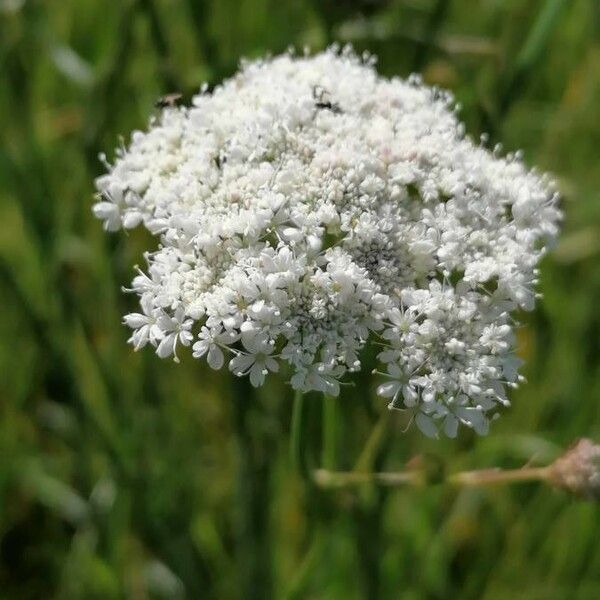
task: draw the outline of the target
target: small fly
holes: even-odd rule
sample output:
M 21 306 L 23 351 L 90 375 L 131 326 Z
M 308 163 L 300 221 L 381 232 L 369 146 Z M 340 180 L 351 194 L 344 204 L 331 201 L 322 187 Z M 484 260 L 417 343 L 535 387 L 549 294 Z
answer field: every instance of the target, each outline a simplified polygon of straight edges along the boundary
M 317 85 L 313 87 L 313 97 L 315 100 L 315 108 L 322 110 L 329 110 L 335 114 L 341 114 L 342 112 L 340 106 L 336 103 L 332 102 L 328 91 L 322 87 Z
M 159 97 L 155 103 L 155 108 L 160 108 L 175 107 L 180 99 L 184 96 L 180 93 L 172 93 Z

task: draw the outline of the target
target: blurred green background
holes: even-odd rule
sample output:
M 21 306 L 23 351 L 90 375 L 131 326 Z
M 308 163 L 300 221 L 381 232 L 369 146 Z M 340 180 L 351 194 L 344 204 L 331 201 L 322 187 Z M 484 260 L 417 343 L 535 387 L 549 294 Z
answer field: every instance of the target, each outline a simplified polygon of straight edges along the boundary
M 399 470 L 415 454 L 432 454 L 450 470 L 546 463 L 580 435 L 600 439 L 600 2 L 592 0 L 205 0 L 0 0 L 0 563 L 0 599 L 269 598 L 269 585 L 245 592 L 238 551 L 240 513 L 253 506 L 262 543 L 246 554 L 273 552 L 272 590 L 275 598 L 347 599 L 600 599 L 600 513 L 596 506 L 534 484 L 505 488 L 456 490 L 443 486 L 414 489 L 319 492 L 305 485 L 290 467 L 288 444 L 292 392 L 280 382 L 270 381 L 240 420 L 233 415 L 229 379 L 184 356 L 180 365 L 158 359 L 149 349 L 133 354 L 120 318 L 135 306 L 135 299 L 122 293 L 150 240 L 143 232 L 107 236 L 92 216 L 93 180 L 102 170 L 97 153 L 111 154 L 121 135 L 145 125 L 158 95 L 178 90 L 190 95 L 204 81 L 214 84 L 235 71 L 239 58 L 281 52 L 291 45 L 319 50 L 335 40 L 377 53 L 382 74 L 407 76 L 412 70 L 455 93 L 469 132 L 476 138 L 485 130 L 508 151 L 522 148 L 528 162 L 555 173 L 564 195 L 565 224 L 560 243 L 544 262 L 541 287 L 544 297 L 533 314 L 520 315 L 519 348 L 528 382 L 513 394 L 514 405 L 483 440 L 463 431 L 457 440 L 428 441 L 373 397 L 367 375 L 335 404 L 334 467 L 352 469 L 376 421 L 382 433 L 370 456 L 373 469 Z M 307 454 L 318 457 L 322 399 L 308 396 L 306 419 Z M 244 482 L 244 462 L 250 455 L 258 470 Z

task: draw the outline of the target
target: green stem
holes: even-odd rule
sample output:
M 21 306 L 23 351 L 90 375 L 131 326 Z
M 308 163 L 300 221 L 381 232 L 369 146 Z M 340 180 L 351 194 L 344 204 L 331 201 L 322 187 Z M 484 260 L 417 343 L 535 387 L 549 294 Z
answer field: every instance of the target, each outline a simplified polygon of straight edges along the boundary
M 381 596 L 381 560 L 385 553 L 385 541 L 382 524 L 383 509 L 387 495 L 386 490 L 382 487 L 371 487 L 362 490 L 353 506 L 352 512 L 354 525 L 354 535 L 358 570 L 362 587 L 362 596 L 367 600 L 378 600 Z M 378 419 L 371 427 L 371 431 L 366 443 L 355 463 L 353 471 L 357 475 L 370 473 L 382 469 L 385 452 L 389 420 L 389 410 L 380 410 Z M 354 397 L 362 403 L 370 422 L 375 415 L 371 404 L 372 394 L 372 380 L 371 369 L 367 368 L 358 379 L 354 391 Z M 365 364 L 369 366 L 369 357 L 365 357 Z
M 390 416 L 390 411 L 386 410 L 381 412 L 379 419 L 373 428 L 356 462 L 353 470 L 359 472 L 368 472 L 372 470 L 386 438 L 391 421 Z
M 313 474 L 313 480 L 318 487 L 332 489 L 354 487 L 369 484 L 376 484 L 391 487 L 397 487 L 414 484 L 418 483 L 418 474 L 411 472 L 387 473 L 371 473 L 350 471 L 346 472 L 336 472 L 323 469 L 318 469 Z
M 308 479 L 308 469 L 305 452 L 305 425 L 304 421 L 305 405 L 305 398 L 302 390 L 295 390 L 293 401 L 290 438 L 290 457 L 292 465 L 298 474 L 304 479 Z
M 232 404 L 234 415 L 234 424 L 238 453 L 237 499 L 236 504 L 236 549 L 239 583 L 237 587 L 243 600 L 264 600 L 272 597 L 271 551 L 269 539 L 269 505 L 270 453 L 269 442 L 260 409 L 256 391 L 250 384 L 247 377 L 241 378 L 232 376 Z
M 196 39 L 202 53 L 204 62 L 211 70 L 212 73 L 221 76 L 222 72 L 221 63 L 221 58 L 218 45 L 213 38 L 210 26 L 210 11 L 211 7 L 207 2 L 196 0 L 187 0 L 188 9 L 194 27 Z
M 427 60 L 431 51 L 435 44 L 438 33 L 445 20 L 450 4 L 449 0 L 437 0 L 433 9 L 428 18 L 423 36 L 424 43 L 416 45 L 415 55 L 413 62 L 413 71 L 417 72 L 421 71 Z
M 332 396 L 324 395 L 323 400 L 322 444 L 322 466 L 326 469 L 335 469 L 337 453 L 337 405 L 338 399 Z
M 523 91 L 531 72 L 538 62 L 543 59 L 545 49 L 553 32 L 560 22 L 561 13 L 569 4 L 568 0 L 546 0 L 526 38 L 523 46 L 516 59 L 514 69 L 505 83 L 504 88 L 501 92 L 499 104 L 499 117 L 504 116 L 517 98 Z
M 139 0 L 141 10 L 145 13 L 149 23 L 152 40 L 159 60 L 159 69 L 168 92 L 175 92 L 181 89 L 174 71 L 170 58 L 171 54 L 169 50 L 167 39 L 162 29 L 161 19 L 153 0 Z
M 114 111 L 116 91 L 120 87 L 121 79 L 132 55 L 131 48 L 133 41 L 133 30 L 137 4 L 136 0 L 127 0 L 123 2 L 121 16 L 114 35 L 116 42 L 112 58 L 103 75 L 98 81 L 89 103 L 88 114 L 86 118 L 86 128 L 84 132 L 84 144 L 88 165 L 92 173 L 97 173 L 100 166 L 98 158 L 101 137 L 106 130 L 116 110 Z
M 312 541 L 310 548 L 295 573 L 286 591 L 283 596 L 286 600 L 294 600 L 306 597 L 306 589 L 309 585 L 311 576 L 315 567 L 322 559 L 326 536 L 320 527 L 316 532 Z

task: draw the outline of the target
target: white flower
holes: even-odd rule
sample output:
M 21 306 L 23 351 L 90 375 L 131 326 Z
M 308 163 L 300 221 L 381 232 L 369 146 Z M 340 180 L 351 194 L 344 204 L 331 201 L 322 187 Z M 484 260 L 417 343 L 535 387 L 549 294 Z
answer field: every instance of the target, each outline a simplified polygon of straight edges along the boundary
M 100 201 L 94 205 L 93 210 L 94 216 L 103 221 L 105 230 L 110 231 L 117 231 L 123 226 L 122 221 L 122 216 L 118 206 L 115 203 L 107 201 Z
M 165 313 L 160 316 L 157 321 L 157 325 L 161 331 L 161 337 L 156 352 L 161 359 L 173 355 L 175 362 L 179 362 L 176 352 L 176 347 L 178 343 L 188 347 L 194 337 L 190 331 L 193 321 L 185 317 L 185 312 L 183 306 L 178 306 L 172 317 Z
M 533 308 L 539 261 L 558 230 L 558 194 L 549 178 L 527 169 L 518 154 L 501 157 L 466 137 L 449 94 L 426 87 L 418 78 L 390 80 L 376 75 L 373 59 L 333 48 L 318 55 L 298 57 L 290 53 L 267 60 L 245 63 L 240 73 L 208 93 L 195 96 L 190 107 L 167 107 L 145 132 L 135 131 L 128 147 L 118 151 L 114 164 L 96 182 L 100 198 L 93 211 L 108 231 L 142 225 L 158 238 L 157 246 L 146 253 L 147 270 L 136 275 L 130 290 L 140 296 L 142 311 L 125 316 L 135 350 L 152 344 L 160 357 L 175 356 L 178 345 L 193 345 L 193 355 L 217 370 L 225 365 L 257 387 L 284 362 L 291 366 L 293 388 L 338 395 L 342 377 L 361 368 L 359 354 L 369 340 L 383 346 L 377 357 L 388 380 L 377 389 L 393 409 L 407 410 L 424 434 L 456 436 L 459 423 L 484 434 L 498 409 L 508 405 L 505 388 L 520 383 L 511 312 Z
M 140 304 L 144 313 L 133 313 L 129 314 L 124 317 L 124 324 L 133 329 L 134 331 L 129 341 L 134 347 L 136 351 L 143 347 L 149 342 L 155 346 L 158 340 L 162 337 L 163 333 L 157 323 L 158 317 L 161 311 L 154 308 L 151 298 L 148 296 L 142 296 Z
M 291 382 L 293 388 L 303 390 L 315 390 L 330 395 L 335 396 L 339 395 L 340 387 L 338 379 L 343 370 L 339 367 L 332 369 L 321 363 L 321 364 L 312 365 L 306 369 L 300 370 L 292 377 Z
M 224 363 L 224 354 L 220 346 L 230 344 L 238 340 L 239 335 L 231 331 L 222 331 L 222 328 L 213 329 L 203 326 L 198 335 L 198 340 L 193 346 L 193 357 L 200 358 L 206 354 L 208 363 L 210 367 L 216 370 L 220 369 Z
M 405 407 L 412 407 L 416 405 L 418 398 L 418 393 L 415 387 L 415 382 L 411 380 L 411 376 L 405 374 L 395 361 L 388 364 L 388 372 L 392 380 L 379 386 L 377 392 L 380 396 L 391 399 L 390 408 L 396 408 L 396 403 L 399 397 L 400 397 Z
M 273 372 L 277 372 L 279 368 L 277 361 L 270 355 L 273 351 L 274 345 L 272 341 L 258 336 L 252 336 L 250 337 L 242 337 L 243 344 L 248 353 L 239 353 L 231 360 L 229 366 L 232 372 L 238 376 L 249 374 L 250 380 L 253 386 L 258 387 L 263 384 L 265 377 L 269 371 Z

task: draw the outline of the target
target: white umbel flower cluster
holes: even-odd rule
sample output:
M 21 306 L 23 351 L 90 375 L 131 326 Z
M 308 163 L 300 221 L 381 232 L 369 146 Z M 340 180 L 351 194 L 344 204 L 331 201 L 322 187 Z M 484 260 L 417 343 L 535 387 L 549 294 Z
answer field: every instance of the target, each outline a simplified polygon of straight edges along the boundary
M 377 75 L 372 57 L 331 49 L 318 55 L 298 57 L 290 53 L 272 59 L 244 63 L 239 73 L 210 92 L 204 88 L 189 107 L 166 107 L 146 132 L 136 131 L 128 147 L 118 150 L 115 162 L 97 182 L 100 198 L 93 210 L 109 231 L 142 225 L 161 240 L 155 250 L 146 254 L 147 269 L 134 278 L 132 288 L 140 297 L 141 312 L 125 316 L 135 350 L 151 343 L 160 357 L 176 356 L 178 346 L 191 346 L 194 357 L 205 357 L 212 368 L 227 367 L 258 386 L 284 363 L 291 366 L 293 388 L 338 395 L 343 375 L 361 368 L 359 353 L 369 340 L 382 348 L 378 356 L 385 381 L 377 390 L 395 408 L 409 410 L 423 433 L 455 435 L 460 422 L 483 434 L 498 405 L 508 405 L 504 387 L 518 383 L 511 310 L 533 308 L 537 264 L 558 228 L 557 194 L 549 179 L 525 168 L 517 154 L 501 157 L 466 137 L 449 93 L 425 86 L 419 79 L 387 79 Z

